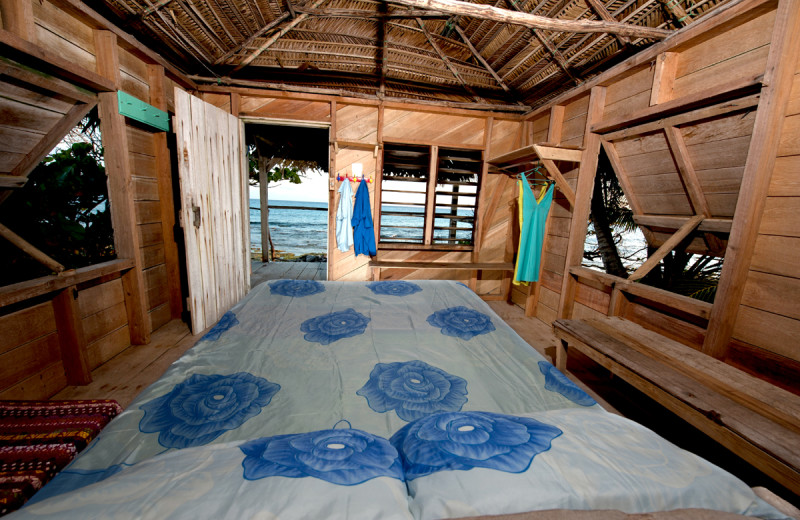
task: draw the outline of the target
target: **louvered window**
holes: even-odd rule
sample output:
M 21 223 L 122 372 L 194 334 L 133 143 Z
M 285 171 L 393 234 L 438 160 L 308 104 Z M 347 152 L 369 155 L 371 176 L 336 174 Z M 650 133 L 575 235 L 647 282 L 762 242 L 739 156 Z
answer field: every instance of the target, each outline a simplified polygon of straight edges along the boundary
M 473 244 L 482 157 L 482 152 L 475 150 L 462 150 L 429 146 L 385 144 L 383 159 L 383 175 L 381 187 L 380 246 L 388 248 L 395 247 L 425 247 L 439 249 L 471 249 Z

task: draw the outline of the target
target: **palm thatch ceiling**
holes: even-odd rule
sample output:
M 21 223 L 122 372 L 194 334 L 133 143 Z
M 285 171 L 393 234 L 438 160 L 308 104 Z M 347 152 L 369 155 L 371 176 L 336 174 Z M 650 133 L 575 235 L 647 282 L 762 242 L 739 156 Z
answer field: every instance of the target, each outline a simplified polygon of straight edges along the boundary
M 428 100 L 489 104 L 496 108 L 517 109 L 533 108 L 719 8 L 729 0 L 406 0 L 122 0 L 94 0 L 94 7 L 108 13 L 124 28 L 150 44 L 195 80 L 220 84 L 259 85 L 391 99 Z

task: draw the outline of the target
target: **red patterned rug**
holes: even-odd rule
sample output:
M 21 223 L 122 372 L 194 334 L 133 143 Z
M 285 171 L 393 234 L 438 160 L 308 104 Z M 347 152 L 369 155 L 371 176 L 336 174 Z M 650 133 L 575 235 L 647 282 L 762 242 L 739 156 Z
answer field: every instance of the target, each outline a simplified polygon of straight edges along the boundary
M 123 410 L 114 400 L 73 400 L 69 401 L 0 401 L 0 516 L 19 508 L 37 491 L 91 442 L 108 422 Z

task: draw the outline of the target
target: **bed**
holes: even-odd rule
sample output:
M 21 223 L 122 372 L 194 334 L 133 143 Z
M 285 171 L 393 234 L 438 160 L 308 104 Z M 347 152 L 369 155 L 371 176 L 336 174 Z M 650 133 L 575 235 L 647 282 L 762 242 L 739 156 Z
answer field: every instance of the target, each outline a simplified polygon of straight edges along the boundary
M 13 518 L 372 518 L 433 519 L 559 510 L 608 510 L 629 513 L 700 509 L 765 518 L 786 518 L 741 481 L 700 458 L 683 451 L 638 424 L 607 412 L 527 344 L 464 284 L 447 281 L 330 282 L 279 280 L 258 285 L 106 428 L 81 455 L 45 487 Z

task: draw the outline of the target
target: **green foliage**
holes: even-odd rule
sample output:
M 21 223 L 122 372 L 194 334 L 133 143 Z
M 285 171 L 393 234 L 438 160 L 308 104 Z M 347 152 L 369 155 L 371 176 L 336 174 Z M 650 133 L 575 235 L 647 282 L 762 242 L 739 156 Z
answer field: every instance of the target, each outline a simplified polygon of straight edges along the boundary
M 55 151 L 44 159 L 31 173 L 25 187 L 15 192 L 0 208 L 0 221 L 33 245 L 68 268 L 77 268 L 115 258 L 105 173 L 101 153 L 90 143 L 78 142 L 65 149 Z M 50 274 L 48 270 L 3 239 L 1 247 L 3 252 L 0 262 L 0 283 L 6 284 Z

